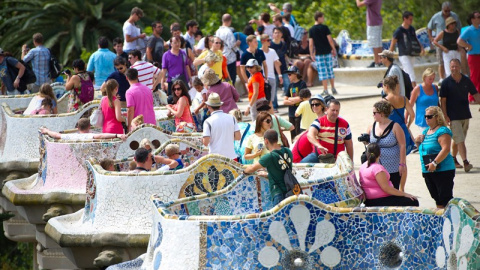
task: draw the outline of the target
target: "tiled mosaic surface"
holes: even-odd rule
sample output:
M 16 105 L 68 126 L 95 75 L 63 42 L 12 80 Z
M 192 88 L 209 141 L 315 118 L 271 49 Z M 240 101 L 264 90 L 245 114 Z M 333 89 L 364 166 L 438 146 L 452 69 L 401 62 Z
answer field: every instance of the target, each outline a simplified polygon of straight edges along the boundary
M 15 115 L 7 105 L 3 104 L 0 108 L 0 116 L 1 120 L 0 134 L 2 134 L 0 141 L 0 169 L 7 169 L 11 170 L 18 169 L 23 169 L 23 165 L 38 161 L 39 155 L 39 149 L 38 130 L 42 125 L 54 131 L 59 131 L 63 130 L 74 129 L 77 122 L 83 114 L 87 113 L 94 108 L 98 107 L 99 101 L 93 101 L 82 106 L 79 110 L 75 112 L 53 115 L 37 115 L 31 116 Z
M 36 94 L 27 94 L 23 95 L 0 95 L 0 105 L 5 102 L 10 108 L 14 112 L 20 109 L 26 109 L 28 106 L 31 100 Z M 59 113 L 66 113 L 67 111 L 68 99 L 68 95 L 57 96 L 57 104 Z M 55 93 L 56 92 L 65 92 L 65 88 L 63 84 L 53 83 L 51 85 Z
M 180 199 L 169 207 L 154 198 L 153 201 L 158 209 L 154 209 L 154 220 L 148 249 L 146 254 L 133 261 L 109 267 L 110 270 L 121 269 L 480 269 L 479 248 L 479 225 L 477 221 L 480 215 L 468 202 L 460 199 L 453 199 L 445 211 L 417 208 L 338 208 L 327 205 L 303 195 L 298 197 L 293 196 L 283 201 L 276 207 L 269 211 L 242 216 L 230 215 L 208 215 L 212 211 L 207 208 L 200 209 L 202 216 L 183 215 Z M 294 268 L 294 261 L 302 264 L 302 267 Z M 403 257 L 398 256 L 401 251 Z
M 373 55 L 373 50 L 368 45 L 368 40 L 351 40 L 348 31 L 342 30 L 337 37 L 337 42 L 340 46 L 339 53 L 340 54 L 348 56 L 369 56 Z M 422 45 L 427 52 L 430 48 L 430 42 L 428 38 L 428 34 L 426 28 L 421 28 L 416 31 L 417 37 Z M 388 50 L 390 48 L 391 40 L 382 40 L 382 46 L 384 50 Z

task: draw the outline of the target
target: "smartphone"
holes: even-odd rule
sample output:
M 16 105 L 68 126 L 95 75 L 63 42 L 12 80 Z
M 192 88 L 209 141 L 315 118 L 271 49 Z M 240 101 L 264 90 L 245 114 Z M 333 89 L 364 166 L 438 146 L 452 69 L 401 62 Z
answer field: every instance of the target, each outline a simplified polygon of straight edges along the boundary
M 263 143 L 259 143 L 258 145 L 258 149 L 261 150 L 265 149 L 264 148 L 264 144 Z

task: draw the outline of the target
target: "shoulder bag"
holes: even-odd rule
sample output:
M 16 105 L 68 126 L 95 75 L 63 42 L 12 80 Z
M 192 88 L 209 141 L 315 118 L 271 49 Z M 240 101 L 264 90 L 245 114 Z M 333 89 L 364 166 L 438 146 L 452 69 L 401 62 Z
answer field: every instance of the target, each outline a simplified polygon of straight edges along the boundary
M 332 164 L 336 162 L 336 158 L 338 141 L 338 128 L 339 122 L 338 117 L 335 124 L 335 128 L 334 147 L 334 153 L 319 154 L 318 151 L 317 147 L 315 147 L 315 151 L 318 157 L 318 159 L 319 163 Z
M 281 159 L 284 161 L 287 167 L 285 171 L 284 177 L 284 181 L 286 188 L 287 191 L 285 195 L 285 198 L 289 197 L 293 195 L 298 195 L 303 194 L 301 187 L 298 181 L 294 175 L 293 174 L 292 169 L 289 163 L 279 154 L 275 152 L 279 157 Z
M 93 126 L 101 128 L 103 127 L 104 117 L 101 106 L 102 102 L 105 97 L 102 97 L 100 104 L 92 113 L 90 117 L 90 124 Z
M 290 146 L 290 145 L 287 138 L 286 137 L 281 129 L 281 127 L 277 116 L 275 115 L 274 114 L 277 123 L 281 139 L 281 141 L 284 147 L 285 147 L 289 148 Z

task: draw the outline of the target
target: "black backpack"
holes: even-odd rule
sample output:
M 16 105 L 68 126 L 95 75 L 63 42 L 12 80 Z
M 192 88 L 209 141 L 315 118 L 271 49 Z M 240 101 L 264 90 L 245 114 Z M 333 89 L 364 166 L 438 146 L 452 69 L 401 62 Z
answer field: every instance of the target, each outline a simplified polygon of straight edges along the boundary
M 401 71 L 403 76 L 403 80 L 405 89 L 405 96 L 409 99 L 410 99 L 411 93 L 413 90 L 413 88 L 411 80 L 409 74 L 399 67 Z M 384 76 L 384 78 L 386 77 L 390 70 L 393 65 L 397 65 L 396 64 L 392 64 L 387 70 Z M 382 91 L 383 93 L 383 90 Z
M 52 51 L 49 49 L 50 54 L 49 67 L 49 75 L 51 79 L 55 79 L 59 76 L 61 75 L 62 67 L 59 62 L 57 58 L 53 55 Z
M 27 84 L 31 84 L 36 82 L 36 77 L 30 65 L 25 63 L 23 60 L 16 60 L 26 67 L 23 76 L 20 78 L 19 87 L 16 89 L 22 93 L 27 89 Z M 8 61 L 8 57 L 6 57 L 5 60 L 8 67 L 8 71 L 11 78 L 12 78 L 12 83 L 18 75 L 19 69 L 15 66 L 11 65 Z
M 275 153 L 276 154 L 284 161 L 287 167 L 285 171 L 284 177 L 284 181 L 287 191 L 285 195 L 285 198 L 289 197 L 293 195 L 298 195 L 303 194 L 302 189 L 298 181 L 292 172 L 292 168 L 291 168 L 289 163 L 279 154 Z

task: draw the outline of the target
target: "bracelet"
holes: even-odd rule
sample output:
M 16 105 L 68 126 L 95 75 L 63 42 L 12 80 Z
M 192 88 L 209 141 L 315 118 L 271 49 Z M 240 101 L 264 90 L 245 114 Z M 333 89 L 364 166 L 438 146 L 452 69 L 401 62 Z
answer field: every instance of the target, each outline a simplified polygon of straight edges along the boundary
M 399 166 L 406 167 L 406 164 L 404 163 L 400 163 Z

